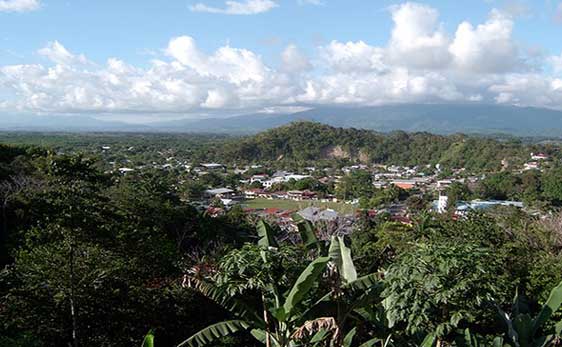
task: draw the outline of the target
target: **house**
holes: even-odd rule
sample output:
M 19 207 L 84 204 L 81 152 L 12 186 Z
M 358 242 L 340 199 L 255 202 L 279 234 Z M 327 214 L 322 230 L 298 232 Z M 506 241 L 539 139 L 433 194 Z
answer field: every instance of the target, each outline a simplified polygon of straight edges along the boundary
M 463 201 L 458 202 L 455 211 L 455 215 L 460 216 L 465 216 L 469 211 L 485 210 L 493 207 L 500 206 L 509 206 L 519 208 L 523 208 L 524 204 L 518 201 L 496 200 L 473 200 L 467 202 Z M 434 201 L 433 205 L 435 211 L 441 213 L 446 212 L 443 210 L 439 208 L 443 206 L 443 201 L 440 196 L 440 201 Z
M 253 175 L 250 179 L 250 183 L 258 182 L 262 183 L 268 179 L 269 177 L 268 175 L 264 174 L 256 174 L 258 175 Z
M 210 198 L 214 198 L 214 197 L 222 199 L 232 198 L 236 196 L 236 192 L 234 190 L 226 188 L 220 188 L 216 189 L 207 190 L 204 192 L 205 196 L 206 196 Z
M 253 189 L 248 189 L 244 191 L 244 196 L 245 194 L 246 199 L 254 199 L 259 197 L 265 192 L 261 189 L 257 188 Z
M 391 184 L 402 189 L 407 190 L 414 189 L 412 188 L 416 187 L 417 183 L 415 180 L 395 180 L 391 182 Z
M 550 159 L 549 158 L 549 156 L 543 153 L 531 153 L 531 159 L 535 161 L 546 160 Z
M 300 175 L 286 172 L 282 171 L 279 171 L 274 174 L 270 180 L 268 180 L 262 181 L 263 186 L 268 189 L 272 187 L 274 185 L 278 183 L 285 183 L 290 181 L 291 180 L 299 181 L 300 180 L 312 177 L 309 175 Z
M 524 164 L 524 169 L 525 171 L 530 170 L 536 170 L 540 168 L 540 163 L 535 161 L 533 162 L 529 162 Z
M 131 168 L 129 168 L 123 167 L 125 168 L 120 168 L 118 169 L 121 174 L 126 174 L 132 172 L 136 171 L 135 170 Z
M 214 163 L 204 163 L 199 165 L 204 169 L 208 171 L 224 171 L 226 170 L 226 166 L 222 165 L 224 164 Z
M 441 189 L 445 189 L 452 185 L 453 181 L 449 179 L 444 179 L 446 180 L 438 180 L 437 183 L 437 188 L 443 190 Z
M 315 198 L 316 198 L 316 193 L 308 190 L 300 191 L 296 190 L 294 191 L 288 191 L 287 194 L 288 198 L 292 200 L 298 201 L 305 200 L 309 200 Z

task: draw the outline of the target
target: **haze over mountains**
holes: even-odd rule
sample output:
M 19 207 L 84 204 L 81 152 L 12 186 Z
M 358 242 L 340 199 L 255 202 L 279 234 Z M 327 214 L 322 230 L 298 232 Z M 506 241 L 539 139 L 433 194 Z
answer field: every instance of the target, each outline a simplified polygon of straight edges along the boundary
M 426 131 L 438 134 L 463 133 L 495 134 L 500 133 L 522 136 L 541 136 L 562 137 L 562 112 L 548 109 L 510 106 L 488 105 L 405 104 L 370 107 L 318 107 L 292 114 L 269 114 L 263 113 L 243 115 L 224 118 L 214 118 L 191 120 L 181 120 L 147 124 L 129 124 L 121 122 L 102 121 L 90 116 L 28 116 L 20 115 L 14 116 L 0 115 L 0 130 L 25 131 L 88 131 L 97 132 L 101 131 L 132 132 L 196 132 L 241 134 L 254 133 L 296 121 L 308 120 L 340 127 L 351 127 L 375 130 L 385 132 L 396 130 L 415 131 Z

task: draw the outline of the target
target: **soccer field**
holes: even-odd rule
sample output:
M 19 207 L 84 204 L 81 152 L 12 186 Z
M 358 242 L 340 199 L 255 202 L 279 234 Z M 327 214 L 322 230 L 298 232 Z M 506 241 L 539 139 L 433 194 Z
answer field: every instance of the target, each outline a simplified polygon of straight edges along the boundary
M 257 199 L 249 200 L 245 201 L 242 205 L 249 208 L 276 208 L 290 210 L 301 210 L 310 206 L 314 206 L 325 209 L 332 209 L 341 214 L 353 214 L 358 206 L 338 202 L 330 202 L 308 201 L 298 201 L 275 199 L 273 200 L 260 198 Z

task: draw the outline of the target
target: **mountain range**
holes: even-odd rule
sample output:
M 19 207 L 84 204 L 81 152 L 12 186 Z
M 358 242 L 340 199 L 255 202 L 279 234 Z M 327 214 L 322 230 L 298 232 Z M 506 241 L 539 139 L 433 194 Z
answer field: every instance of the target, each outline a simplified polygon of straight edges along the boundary
M 425 131 L 438 134 L 465 133 L 490 134 L 510 134 L 520 136 L 533 136 L 562 137 L 562 111 L 541 108 L 475 104 L 402 104 L 394 105 L 363 107 L 316 107 L 300 112 L 289 114 L 277 114 L 259 113 L 220 118 L 190 119 L 144 124 L 130 124 L 122 122 L 111 122 L 99 120 L 90 116 L 14 116 L 0 115 L 0 130 L 23 131 L 68 131 L 165 132 L 192 132 L 246 134 L 255 133 L 297 121 L 312 121 L 339 127 L 368 129 L 384 132 L 397 130 L 412 131 Z

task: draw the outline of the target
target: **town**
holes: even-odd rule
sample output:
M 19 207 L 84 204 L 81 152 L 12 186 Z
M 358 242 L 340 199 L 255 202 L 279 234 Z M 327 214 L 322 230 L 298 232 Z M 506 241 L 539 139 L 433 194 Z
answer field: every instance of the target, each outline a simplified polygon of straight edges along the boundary
M 218 216 L 235 207 L 240 208 L 245 212 L 267 220 L 294 231 L 297 227 L 293 217 L 295 213 L 311 221 L 338 224 L 352 225 L 358 213 L 362 211 L 372 216 L 387 215 L 390 220 L 411 225 L 411 215 L 427 208 L 437 213 L 451 213 L 455 217 L 461 217 L 469 212 L 504 206 L 520 209 L 532 214 L 540 214 L 541 211 L 520 201 L 501 199 L 488 199 L 484 196 L 464 201 L 469 195 L 449 197 L 456 190 L 477 190 L 482 181 L 486 180 L 487 174 L 474 175 L 467 172 L 466 168 L 459 168 L 445 172 L 440 164 L 432 165 L 405 166 L 376 164 L 372 165 L 359 164 L 346 166 L 340 168 L 308 166 L 297 172 L 270 169 L 266 164 L 240 166 L 217 163 L 205 163 L 195 164 L 168 156 L 163 164 L 151 163 L 150 169 L 184 171 L 193 182 L 179 181 L 179 190 L 185 185 L 195 186 L 199 191 L 189 191 L 186 195 L 184 201 L 213 216 Z M 551 157 L 544 153 L 530 153 L 528 159 L 521 167 L 510 167 L 506 160 L 501 161 L 502 172 L 510 171 L 521 174 L 543 171 L 553 165 Z M 121 167 L 112 170 L 124 175 L 147 168 L 143 165 L 135 167 Z M 365 198 L 368 194 L 358 195 L 353 193 L 354 189 L 368 190 L 373 189 L 376 196 L 369 201 Z M 112 150 L 109 146 L 103 146 L 102 151 L 107 154 Z M 118 164 L 111 162 L 114 168 Z

